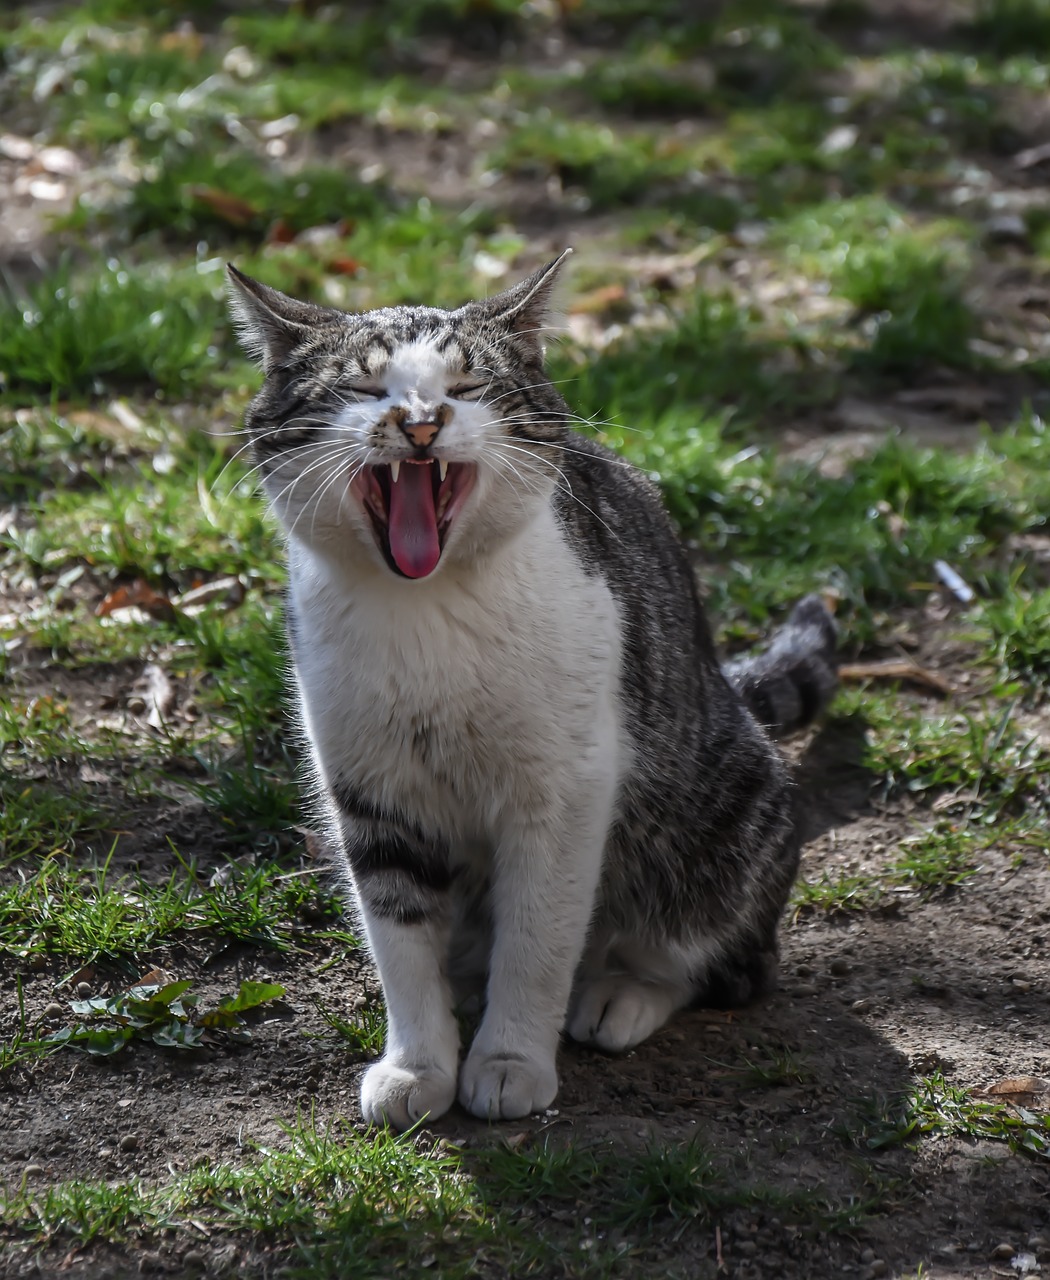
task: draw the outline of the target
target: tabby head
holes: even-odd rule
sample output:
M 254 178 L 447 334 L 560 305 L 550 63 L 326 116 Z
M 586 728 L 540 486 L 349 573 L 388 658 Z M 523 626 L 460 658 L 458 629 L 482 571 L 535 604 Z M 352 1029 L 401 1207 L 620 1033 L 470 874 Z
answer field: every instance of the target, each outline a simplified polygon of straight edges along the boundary
M 230 268 L 230 304 L 245 347 L 261 362 L 266 381 L 246 414 L 246 426 L 270 502 L 289 535 L 350 566 L 413 580 L 428 578 L 444 566 L 488 554 L 522 529 L 545 503 L 558 477 L 557 454 L 566 432 L 566 407 L 543 371 L 544 333 L 552 286 L 564 255 L 504 293 L 448 311 L 425 307 L 395 307 L 356 315 L 295 300 Z

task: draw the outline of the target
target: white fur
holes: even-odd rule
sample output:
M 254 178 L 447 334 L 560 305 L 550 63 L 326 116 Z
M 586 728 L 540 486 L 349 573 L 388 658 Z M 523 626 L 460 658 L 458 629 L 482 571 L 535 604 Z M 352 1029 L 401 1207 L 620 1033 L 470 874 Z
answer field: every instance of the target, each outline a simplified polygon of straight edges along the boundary
M 555 1054 L 576 967 L 582 953 L 623 758 L 618 708 L 619 632 L 614 603 L 603 581 L 586 575 L 545 502 L 528 528 L 469 569 L 450 568 L 413 583 L 389 572 L 363 575 L 295 541 L 290 547 L 293 606 L 303 632 L 297 672 L 306 726 L 322 778 L 347 777 L 425 828 L 438 831 L 465 857 L 479 847 L 491 857 L 494 923 L 487 1010 L 460 1077 L 460 1097 L 477 1115 L 518 1116 L 550 1104 L 556 1091 Z M 390 1023 L 387 1056 L 366 1077 L 363 1100 L 367 1117 L 404 1127 L 426 1111 L 436 1114 L 449 1106 L 459 1049 L 445 972 L 448 938 L 438 927 L 402 926 L 364 913 L 365 929 L 383 981 Z M 427 721 L 435 761 L 425 765 L 411 750 L 412 721 L 420 716 Z

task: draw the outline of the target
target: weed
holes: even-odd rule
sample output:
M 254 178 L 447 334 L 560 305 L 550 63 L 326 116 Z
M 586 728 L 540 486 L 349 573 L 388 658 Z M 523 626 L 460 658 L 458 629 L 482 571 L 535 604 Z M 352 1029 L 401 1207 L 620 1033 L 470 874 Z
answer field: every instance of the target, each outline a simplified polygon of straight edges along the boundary
M 318 1001 L 316 1007 L 322 1018 L 350 1048 L 352 1052 L 369 1058 L 378 1056 L 382 1050 L 386 1033 L 385 1011 L 381 1004 L 369 1002 L 355 1012 L 354 1016 L 348 1020 Z
M 918 1081 L 914 1089 L 901 1100 L 900 1104 L 877 1116 L 867 1137 L 867 1145 L 874 1149 L 911 1141 L 931 1133 L 950 1134 L 972 1138 L 1007 1142 L 1013 1150 L 1050 1160 L 1050 1115 L 1032 1112 L 1023 1107 L 1011 1107 L 999 1102 L 975 1100 L 962 1088 L 948 1084 L 938 1072 Z
M 69 1008 L 82 1022 L 51 1034 L 46 1042 L 56 1046 L 81 1048 L 93 1056 L 111 1056 L 119 1052 L 132 1040 L 148 1041 L 161 1048 L 192 1050 L 201 1047 L 207 1033 L 221 1033 L 231 1040 L 243 1042 L 251 1038 L 243 1014 L 283 996 L 284 988 L 274 984 L 243 980 L 236 996 L 223 998 L 212 1008 L 199 1008 L 199 998 L 190 992 L 191 981 L 142 982 L 115 996 L 72 1001 Z

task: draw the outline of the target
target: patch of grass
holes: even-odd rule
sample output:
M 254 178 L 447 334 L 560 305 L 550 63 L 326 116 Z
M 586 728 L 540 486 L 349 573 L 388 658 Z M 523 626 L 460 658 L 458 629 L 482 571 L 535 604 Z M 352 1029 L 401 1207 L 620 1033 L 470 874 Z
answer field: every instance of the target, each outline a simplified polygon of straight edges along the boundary
M 541 183 L 552 176 L 565 186 L 582 188 L 590 209 L 597 211 L 652 202 L 664 203 L 669 190 L 701 184 L 691 151 L 674 137 L 638 129 L 616 131 L 608 125 L 583 119 L 568 119 L 541 109 L 519 123 L 488 157 L 489 167 Z M 724 226 L 732 226 L 737 217 L 734 203 L 723 201 Z
M 363 1135 L 343 1124 L 323 1131 L 301 1118 L 286 1130 L 287 1146 L 261 1149 L 252 1164 L 202 1166 L 165 1184 L 64 1182 L 36 1194 L 26 1186 L 0 1199 L 0 1220 L 8 1229 L 46 1241 L 64 1238 L 115 1241 L 175 1227 L 188 1217 L 223 1232 L 264 1233 L 283 1259 L 320 1277 L 387 1275 L 390 1257 L 407 1254 L 446 1276 L 464 1278 L 485 1267 L 516 1275 L 562 1273 L 594 1278 L 619 1273 L 627 1247 L 635 1260 L 647 1258 L 647 1244 L 625 1244 L 621 1232 L 642 1229 L 653 1241 L 708 1230 L 719 1215 L 733 1209 L 770 1209 L 790 1221 L 842 1228 L 864 1216 L 860 1204 L 834 1202 L 819 1192 L 785 1191 L 737 1180 L 733 1172 L 718 1168 L 699 1142 L 633 1151 L 540 1144 L 526 1148 L 494 1147 L 463 1153 L 446 1143 L 429 1151 L 411 1135 L 396 1137 L 382 1130 Z M 559 1224 L 566 1207 L 572 1211 L 572 1227 Z
M 159 885 L 137 877 L 111 877 L 108 861 L 94 868 L 77 866 L 51 856 L 33 873 L 24 873 L 0 889 L 0 952 L 19 957 L 52 954 L 79 966 L 97 961 L 121 965 L 146 956 L 153 947 L 188 935 L 215 936 L 229 941 L 284 950 L 290 947 L 301 933 L 296 926 L 297 914 L 306 907 L 315 925 L 319 903 L 324 902 L 334 924 L 339 920 L 335 908 L 309 876 L 287 875 L 273 863 L 241 868 L 231 863 L 229 873 L 205 879 L 194 866 L 186 864 Z
M 977 874 L 975 855 L 1010 836 L 1006 833 L 957 825 L 941 819 L 932 828 L 902 841 L 899 847 L 900 857 L 889 870 L 888 877 L 891 883 L 907 888 L 937 890 L 958 887 Z
M 60 789 L 24 779 L 10 773 L 0 777 L 0 865 L 6 865 L 17 860 L 35 861 L 73 853 L 77 841 L 99 834 L 111 818 L 110 814 L 94 800 L 88 788 L 68 785 Z
M 934 364 L 965 368 L 976 363 L 968 343 L 980 330 L 963 292 L 969 262 L 966 232 L 959 223 L 940 219 L 917 224 L 898 206 L 882 197 L 865 196 L 810 206 L 782 222 L 775 230 L 773 243 L 806 272 L 826 276 L 833 290 L 854 305 L 853 334 L 836 340 L 858 365 L 899 377 Z
M 374 186 L 363 184 L 344 169 L 313 167 L 288 173 L 243 150 L 211 152 L 175 145 L 157 160 L 152 178 L 134 185 L 127 207 L 120 212 L 133 236 L 155 231 L 193 243 L 200 237 L 239 235 L 255 240 L 278 221 L 292 234 L 305 228 L 361 219 L 373 222 L 395 211 L 397 202 Z
M 386 1035 L 386 1023 L 385 1010 L 381 1002 L 370 1002 L 355 1011 L 354 1015 L 348 1019 L 319 1002 L 315 1005 L 324 1022 L 335 1031 L 340 1041 L 346 1045 L 353 1054 L 369 1058 L 381 1055 Z
M 94 271 L 80 272 L 64 265 L 21 292 L 0 291 L 0 389 L 10 397 L 32 400 L 41 393 L 66 396 L 94 394 L 104 386 L 144 385 L 171 394 L 186 394 L 216 378 L 221 356 L 216 342 L 222 321 L 220 264 L 173 272 L 165 263 L 148 268 L 126 268 L 112 260 Z
M 1000 58 L 1012 55 L 1026 55 L 1037 49 L 1050 48 L 1050 3 L 1046 0 L 980 0 L 976 14 L 969 26 L 969 33 L 982 51 Z
M 929 827 L 900 841 L 895 850 L 897 857 L 864 874 L 823 872 L 818 879 L 799 878 L 791 894 L 792 911 L 816 910 L 829 915 L 841 915 L 878 909 L 892 905 L 901 891 L 916 891 L 926 896 L 960 887 L 979 873 L 979 856 L 993 847 L 1008 849 L 1012 844 L 1027 845 L 1034 835 L 1032 819 L 1023 817 L 1016 822 L 998 821 L 992 826 L 980 814 L 974 821 L 939 818 Z
M 1023 680 L 1027 694 L 1039 694 L 1050 678 L 1050 589 L 1028 593 L 1021 591 L 1015 581 L 1001 599 L 984 602 L 981 611 L 981 621 L 990 630 L 991 636 L 986 655 L 987 659 L 997 665 L 1006 677 Z
M 842 915 L 870 910 L 883 900 L 883 890 L 878 877 L 838 873 L 832 876 L 823 871 L 818 879 L 799 878 L 793 887 L 790 900 L 792 911 L 796 914 L 809 910 L 819 911 L 829 915 Z
M 1050 1159 L 1050 1115 L 994 1102 L 973 1099 L 963 1088 L 949 1084 L 939 1072 L 918 1081 L 914 1089 L 896 1105 L 881 1114 L 871 1125 L 867 1141 L 869 1147 L 878 1148 L 911 1142 L 931 1134 L 947 1134 L 975 1139 L 1007 1142 L 1011 1149 L 1039 1158 Z
M 870 725 L 866 765 L 881 777 L 885 792 L 900 790 L 950 801 L 960 813 L 991 822 L 999 818 L 1044 812 L 1050 799 L 1050 759 L 1036 740 L 1014 726 L 1015 705 L 995 705 L 966 712 L 949 712 L 937 715 L 910 709 L 903 710 L 884 696 L 865 696 L 862 713 Z

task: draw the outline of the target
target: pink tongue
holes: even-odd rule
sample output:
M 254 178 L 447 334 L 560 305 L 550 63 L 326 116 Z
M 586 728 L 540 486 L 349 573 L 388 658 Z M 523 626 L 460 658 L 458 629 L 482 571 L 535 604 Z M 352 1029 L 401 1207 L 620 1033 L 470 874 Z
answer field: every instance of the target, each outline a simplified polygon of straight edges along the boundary
M 441 554 L 431 477 L 432 464 L 404 462 L 400 469 L 398 482 L 391 484 L 389 506 L 389 543 L 392 556 L 399 569 L 410 578 L 422 578 L 434 571 Z

